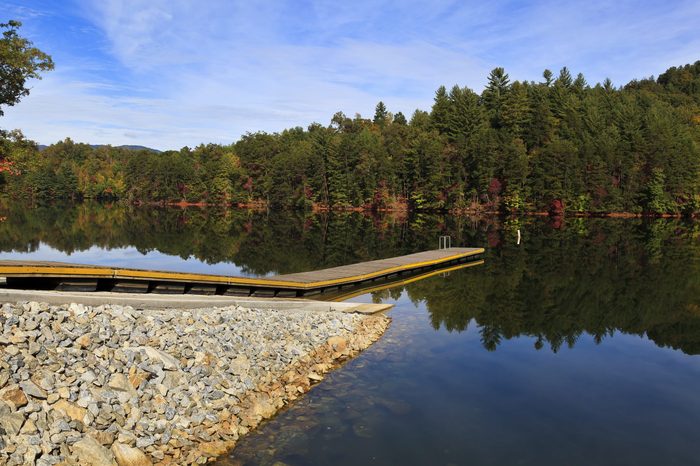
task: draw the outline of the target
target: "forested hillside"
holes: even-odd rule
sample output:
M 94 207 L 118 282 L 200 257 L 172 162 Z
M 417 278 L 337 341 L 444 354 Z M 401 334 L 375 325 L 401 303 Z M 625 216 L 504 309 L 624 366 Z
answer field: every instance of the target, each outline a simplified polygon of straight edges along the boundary
M 636 80 L 618 89 L 609 81 L 591 87 L 580 73 L 575 77 L 564 67 L 557 76 L 546 70 L 541 82 L 512 81 L 501 67 L 493 70 L 481 95 L 466 87 L 438 88 L 431 111 L 416 110 L 408 120 L 401 112 L 393 114 L 380 102 L 372 119 L 335 113 L 328 127 L 317 123 L 276 133 L 249 133 L 230 146 L 209 145 L 162 152 L 77 144 L 68 139 L 41 150 L 17 132 L 4 133 L 0 148 L 0 190 L 10 197 L 53 198 L 110 198 L 134 202 L 255 203 L 276 208 L 340 208 L 496 211 L 613 212 L 690 214 L 700 212 L 700 60 L 694 64 L 668 70 L 656 78 Z

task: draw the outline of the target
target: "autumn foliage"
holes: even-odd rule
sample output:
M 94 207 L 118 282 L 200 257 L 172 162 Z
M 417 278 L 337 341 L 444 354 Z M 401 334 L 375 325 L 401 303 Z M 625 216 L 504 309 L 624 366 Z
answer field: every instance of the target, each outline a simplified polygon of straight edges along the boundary
M 17 176 L 20 175 L 20 171 L 16 168 L 14 163 L 12 161 L 8 161 L 3 159 L 0 159 L 0 173 L 8 173 L 8 174 Z

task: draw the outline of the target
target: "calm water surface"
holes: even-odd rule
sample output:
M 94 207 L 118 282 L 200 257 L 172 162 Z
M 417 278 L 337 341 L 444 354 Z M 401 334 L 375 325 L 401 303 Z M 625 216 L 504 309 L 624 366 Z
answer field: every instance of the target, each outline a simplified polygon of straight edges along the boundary
M 240 442 L 238 447 L 218 464 L 358 465 L 362 464 L 450 465 L 553 464 L 700 464 L 700 445 L 696 431 L 700 419 L 700 225 L 672 220 L 567 219 L 562 223 L 539 219 L 501 220 L 431 216 L 370 218 L 359 215 L 307 216 L 286 213 L 262 214 L 197 210 L 153 210 L 89 205 L 28 208 L 4 205 L 0 212 L 0 257 L 29 257 L 130 266 L 262 275 L 314 269 L 435 248 L 438 235 L 450 234 L 457 245 L 488 247 L 485 264 L 357 298 L 353 300 L 395 303 L 392 325 L 381 340 L 316 386 L 309 394 Z M 523 244 L 515 245 L 515 230 L 523 232 Z

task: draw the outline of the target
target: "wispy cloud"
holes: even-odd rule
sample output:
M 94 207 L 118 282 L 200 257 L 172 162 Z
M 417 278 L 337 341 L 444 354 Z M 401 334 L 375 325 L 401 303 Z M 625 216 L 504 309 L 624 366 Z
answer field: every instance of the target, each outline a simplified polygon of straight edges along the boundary
M 31 38 L 55 57 L 58 69 L 34 85 L 33 93 L 18 106 L 7 110 L 2 126 L 23 128 L 28 136 L 46 143 L 68 136 L 93 143 L 141 144 L 168 149 L 210 141 L 228 143 L 247 131 L 275 131 L 316 121 L 326 123 L 334 112 L 371 114 L 377 101 L 385 100 L 390 110 L 409 114 L 416 108 L 429 108 L 436 87 L 458 83 L 480 90 L 491 67 L 504 66 L 514 79 L 538 80 L 544 67 L 557 71 L 563 65 L 584 73 L 591 83 L 609 76 L 618 84 L 700 58 L 700 3 L 682 0 L 663 5 L 653 1 L 519 1 L 367 1 L 346 2 L 302 1 L 254 2 L 213 0 L 197 3 L 184 0 L 120 0 L 78 1 L 57 6 L 52 1 L 0 2 L 0 6 L 24 20 Z

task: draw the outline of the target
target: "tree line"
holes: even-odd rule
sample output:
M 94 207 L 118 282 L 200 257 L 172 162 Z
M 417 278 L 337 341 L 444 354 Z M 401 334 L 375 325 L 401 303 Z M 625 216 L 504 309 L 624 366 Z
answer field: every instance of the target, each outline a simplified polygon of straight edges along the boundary
M 316 123 L 275 133 L 248 133 L 231 145 L 210 144 L 164 152 L 79 144 L 67 139 L 41 150 L 18 132 L 4 132 L 0 138 L 0 156 L 6 169 L 0 173 L 0 191 L 11 197 L 42 199 L 71 198 L 117 199 L 132 202 L 184 202 L 189 203 L 265 205 L 272 208 L 467 211 L 510 212 L 533 211 L 597 213 L 618 212 L 691 215 L 700 213 L 700 63 L 671 68 L 656 78 L 644 78 L 616 88 L 609 80 L 591 86 L 581 73 L 574 77 L 566 67 L 556 75 L 546 69 L 541 81 L 512 81 L 502 67 L 493 70 L 481 95 L 466 87 L 438 88 L 430 111 L 417 110 L 408 118 L 400 112 L 393 114 L 379 101 L 372 119 L 336 113 L 327 126 Z

